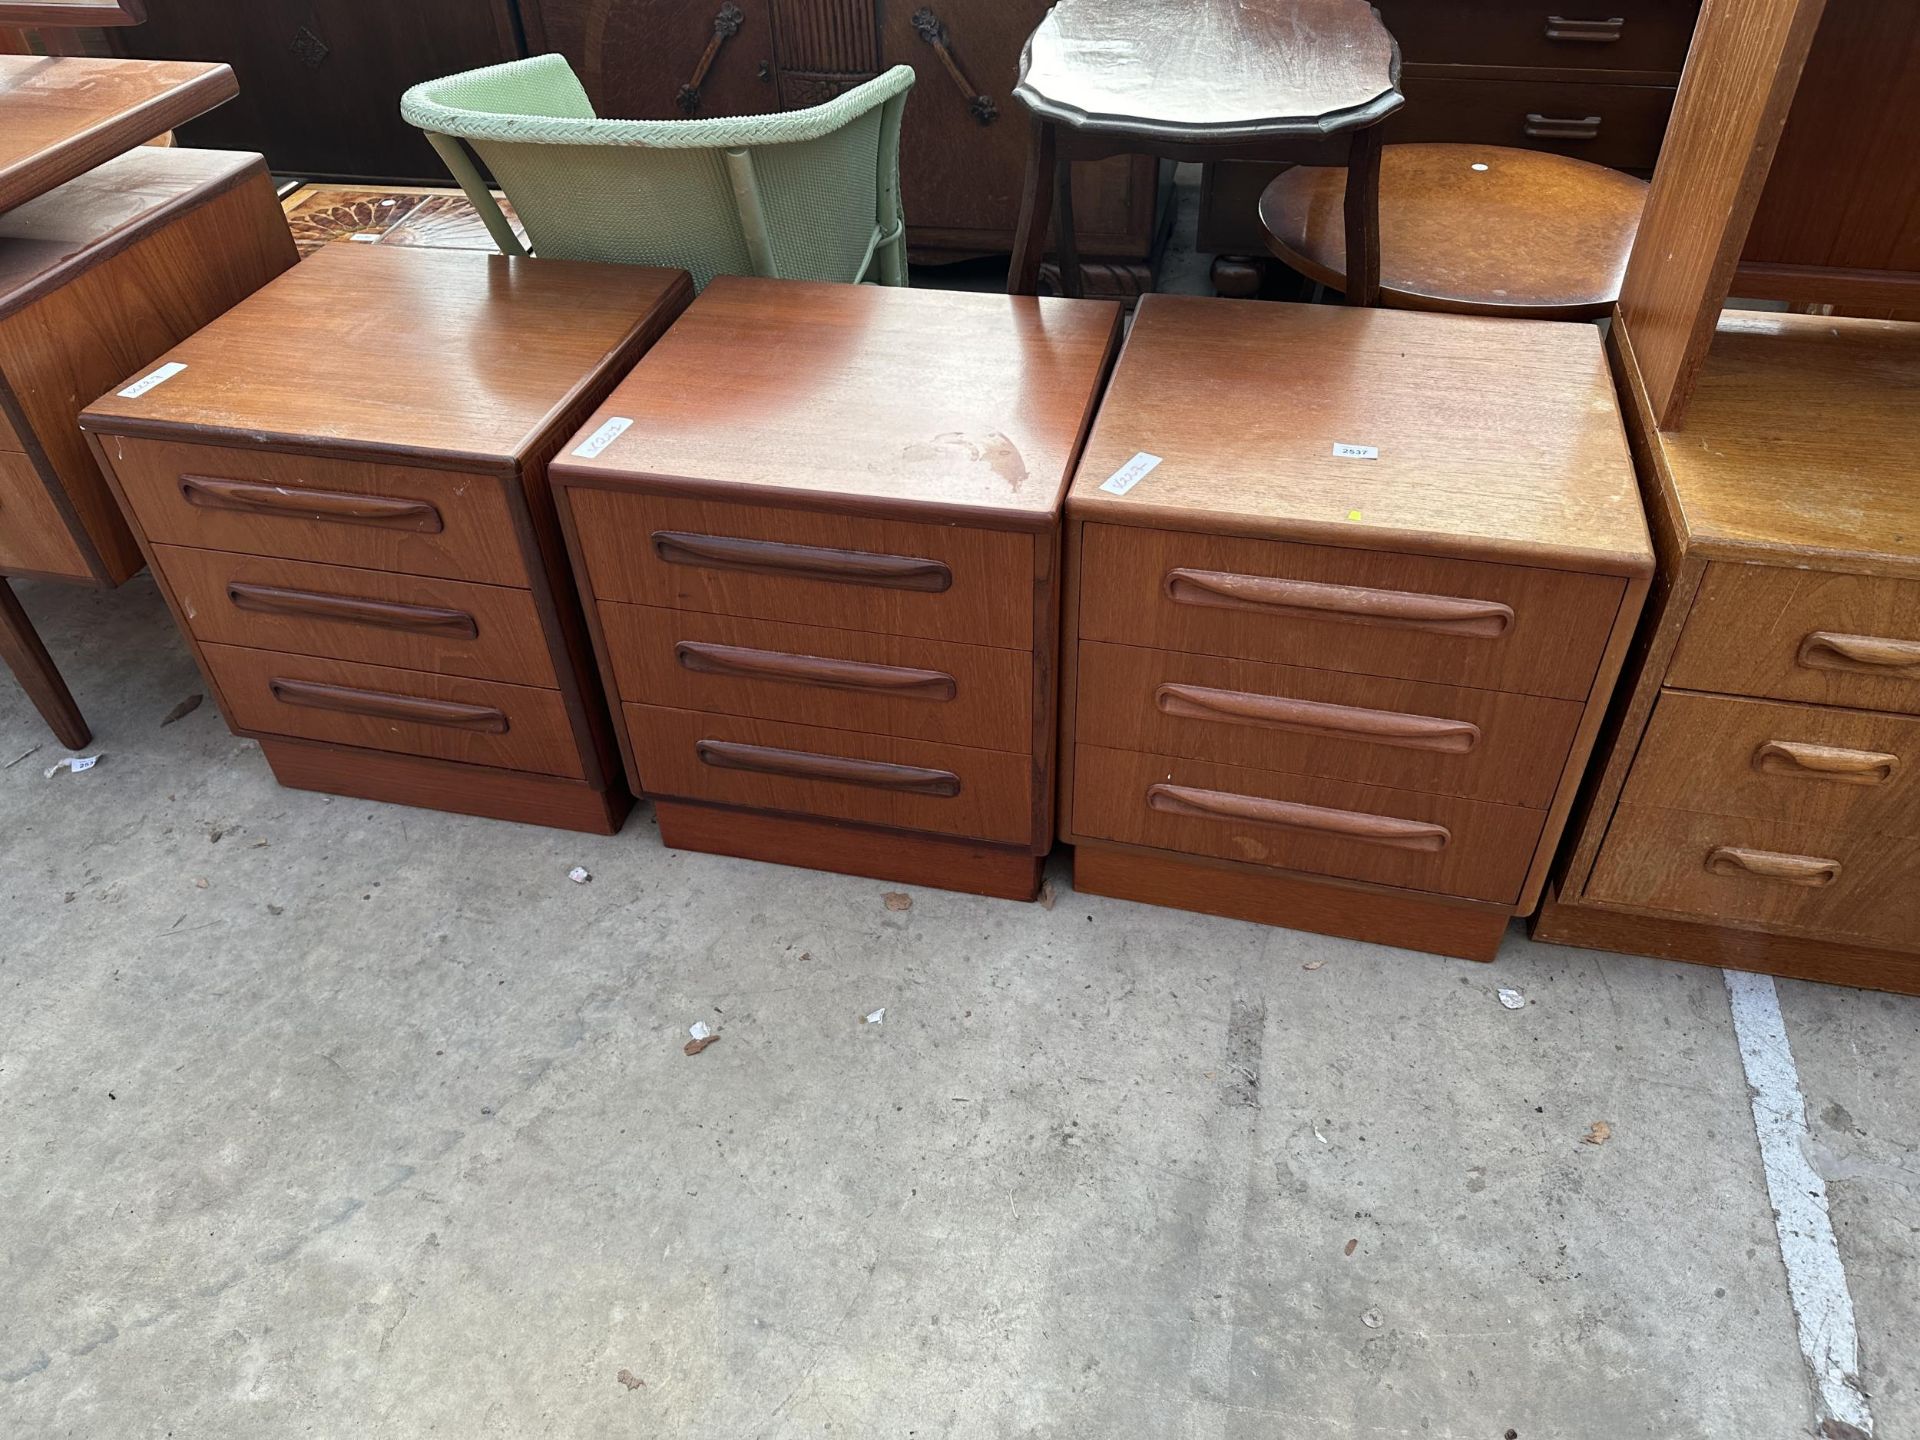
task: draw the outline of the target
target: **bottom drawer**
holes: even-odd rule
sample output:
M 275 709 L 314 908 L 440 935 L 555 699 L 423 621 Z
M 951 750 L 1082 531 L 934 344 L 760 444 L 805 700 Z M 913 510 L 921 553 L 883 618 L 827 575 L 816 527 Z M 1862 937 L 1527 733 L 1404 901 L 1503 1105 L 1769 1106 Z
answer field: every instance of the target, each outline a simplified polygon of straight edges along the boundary
M 1544 812 L 1520 807 L 1080 745 L 1075 752 L 1073 830 L 1081 836 L 1505 904 L 1516 902 L 1544 823 Z
M 388 667 L 206 643 L 200 647 L 227 707 L 230 722 L 242 730 L 581 779 L 586 773 L 561 694 L 555 691 Z
M 628 703 L 623 709 L 644 793 L 1014 844 L 1030 843 L 1035 834 L 1032 762 L 1027 756 L 922 741 Z
M 1871 941 L 1904 949 L 1920 949 L 1920 838 L 1850 833 L 1776 821 L 1697 814 L 1685 811 L 1621 805 L 1615 814 L 1584 894 L 1592 901 L 1674 913 L 1711 922 Z

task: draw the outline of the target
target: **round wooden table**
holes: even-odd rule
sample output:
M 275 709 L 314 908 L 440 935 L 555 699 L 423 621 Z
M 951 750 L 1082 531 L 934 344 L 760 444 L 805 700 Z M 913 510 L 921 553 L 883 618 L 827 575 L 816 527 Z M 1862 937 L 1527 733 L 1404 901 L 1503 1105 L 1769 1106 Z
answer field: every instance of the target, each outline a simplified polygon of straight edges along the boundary
M 1502 147 L 1461 144 L 1409 144 L 1384 147 L 1379 182 L 1379 303 L 1396 308 L 1532 318 L 1585 319 L 1606 316 L 1617 299 L 1647 189 L 1646 182 L 1610 169 L 1559 155 Z M 1259 212 L 1270 252 L 1296 270 L 1331 288 L 1345 290 L 1347 266 L 1343 212 L 1346 172 L 1338 167 L 1302 167 L 1283 172 L 1262 193 Z

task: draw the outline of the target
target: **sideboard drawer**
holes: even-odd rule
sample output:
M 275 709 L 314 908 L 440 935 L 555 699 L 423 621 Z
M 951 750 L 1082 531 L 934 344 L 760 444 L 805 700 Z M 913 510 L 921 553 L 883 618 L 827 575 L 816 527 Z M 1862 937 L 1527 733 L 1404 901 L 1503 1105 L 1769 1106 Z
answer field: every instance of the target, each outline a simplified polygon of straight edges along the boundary
M 203 642 L 336 658 L 555 689 L 559 683 L 532 592 L 528 590 L 158 544 L 154 556 L 191 631 Z
M 644 790 L 657 795 L 1013 844 L 1031 843 L 1035 826 L 1031 760 L 1023 755 L 762 720 L 626 704 L 623 711 Z
M 200 650 L 218 685 L 232 723 L 241 730 L 575 778 L 584 778 L 583 760 L 560 692 L 388 667 L 204 643 Z
M 1546 808 L 1558 784 L 1583 707 L 1573 701 L 1090 642 L 1080 645 L 1075 724 L 1079 742 L 1111 749 L 1170 754 L 1256 768 Z
M 1612 577 L 1521 566 L 1090 523 L 1085 526 L 1079 633 L 1085 639 L 1586 700 L 1624 591 L 1624 581 Z
M 1910 951 L 1920 947 L 1920 837 L 1852 834 L 1782 821 L 1697 814 L 1682 810 L 1622 805 L 1616 810 L 1584 894 L 1589 901 L 1674 913 L 1714 923 L 1849 937 Z
M 1672 87 L 1496 78 L 1447 78 L 1412 73 L 1402 79 L 1407 105 L 1385 123 L 1385 143 L 1446 142 L 1477 143 L 1550 151 L 1618 169 L 1651 170 L 1656 164 L 1676 92 Z
M 566 491 L 591 591 L 599 599 L 784 621 L 798 618 L 836 628 L 928 637 L 1026 650 L 1033 642 L 1035 535 L 869 518 L 806 510 L 687 499 L 574 485 Z
M 151 542 L 280 557 L 518 586 L 529 585 L 511 501 L 499 476 L 103 435 L 99 437 L 128 503 Z
M 1507 904 L 1516 901 L 1544 822 L 1544 812 L 1471 800 L 1107 749 L 1082 744 L 1075 754 L 1073 830 L 1085 837 Z
M 1013 650 L 601 601 L 598 616 L 621 699 L 639 703 L 939 741 L 1024 754 L 1032 751 L 1033 658 Z
M 1708 568 L 1666 676 L 1669 686 L 1920 714 L 1920 581 L 1717 562 Z
M 1404 63 L 1415 66 L 1454 65 L 1519 67 L 1558 70 L 1612 70 L 1678 74 L 1685 61 L 1698 9 L 1698 0 L 1452 0 L 1444 5 L 1432 0 L 1379 0 L 1381 18 L 1400 43 Z

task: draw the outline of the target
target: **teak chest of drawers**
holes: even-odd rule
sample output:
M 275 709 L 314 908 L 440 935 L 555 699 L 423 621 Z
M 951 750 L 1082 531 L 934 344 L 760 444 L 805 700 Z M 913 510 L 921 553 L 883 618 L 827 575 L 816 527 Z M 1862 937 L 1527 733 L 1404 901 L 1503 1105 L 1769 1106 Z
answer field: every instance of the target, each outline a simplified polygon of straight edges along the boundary
M 1681 430 L 1656 429 L 1633 354 L 1614 342 L 1662 565 L 1653 608 L 1633 660 L 1632 683 L 1534 935 L 1540 939 L 1920 993 L 1920 502 L 1916 502 L 1914 456 L 1920 453 L 1920 325 L 1823 317 L 1726 313 L 1705 359 Z
M 83 424 L 229 725 L 259 741 L 278 779 L 289 786 L 606 833 L 617 829 L 628 808 L 548 492 L 545 468 L 556 448 L 692 297 L 690 279 L 680 271 L 341 245 L 327 247 L 167 354 L 157 368 L 85 410 Z
M 1052 832 L 1060 501 L 1090 421 L 1119 327 L 1113 303 L 718 278 L 592 417 L 552 472 L 634 788 L 653 798 L 667 845 L 1018 898 L 1031 898 Z
M 1152 296 L 1142 301 L 1066 504 L 1068 584 L 1061 837 L 1076 845 L 1076 885 L 1084 890 L 1483 959 L 1491 957 L 1510 918 L 1532 909 L 1646 592 L 1653 559 L 1599 338 L 1591 326 Z

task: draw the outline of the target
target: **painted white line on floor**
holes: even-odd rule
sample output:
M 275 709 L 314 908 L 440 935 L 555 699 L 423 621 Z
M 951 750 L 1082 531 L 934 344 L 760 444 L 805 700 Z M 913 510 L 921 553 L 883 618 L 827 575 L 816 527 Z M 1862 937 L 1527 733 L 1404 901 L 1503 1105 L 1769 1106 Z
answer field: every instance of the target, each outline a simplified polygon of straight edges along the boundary
M 1817 1384 L 1823 1415 L 1872 1433 L 1872 1417 L 1865 1397 L 1854 1386 L 1859 1353 L 1854 1309 L 1830 1216 L 1825 1183 L 1805 1155 L 1809 1135 L 1804 1098 L 1772 977 L 1728 970 L 1723 972 L 1745 1074 L 1752 1091 L 1752 1111 L 1802 1350 Z

